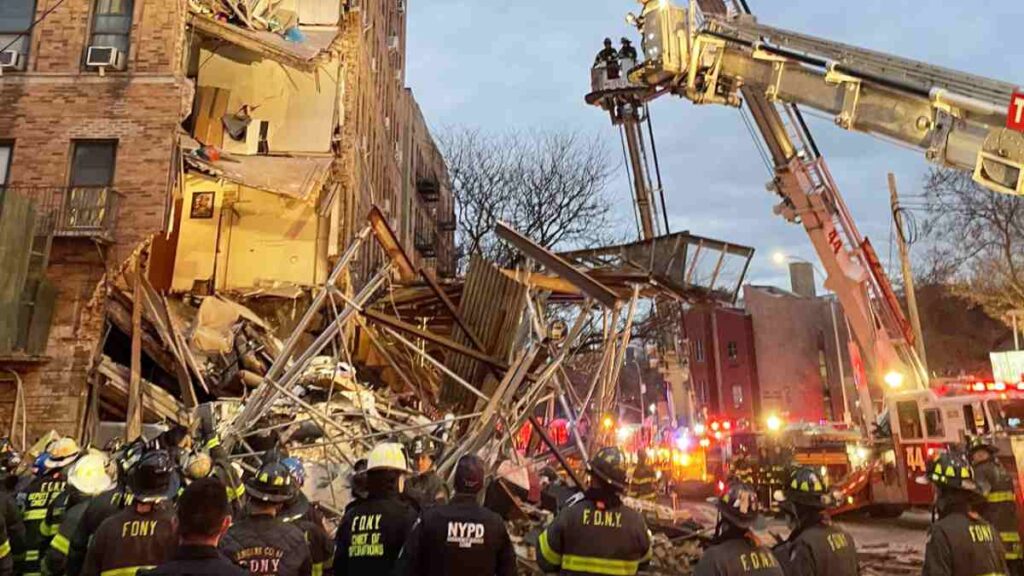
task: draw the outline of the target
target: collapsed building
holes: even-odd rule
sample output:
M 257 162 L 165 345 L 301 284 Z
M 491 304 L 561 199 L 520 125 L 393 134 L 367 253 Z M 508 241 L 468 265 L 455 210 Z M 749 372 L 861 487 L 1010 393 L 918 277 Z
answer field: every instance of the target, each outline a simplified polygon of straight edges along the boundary
M 0 373 L 0 418 L 29 439 L 51 429 L 81 437 L 94 421 L 128 411 L 127 388 L 140 381 L 166 385 L 194 378 L 181 373 L 184 332 L 205 297 L 250 303 L 268 317 L 286 319 L 324 281 L 374 204 L 407 247 L 414 263 L 440 279 L 454 275 L 454 210 L 446 168 L 405 79 L 405 1 L 363 3 L 338 0 L 293 0 L 256 4 L 229 0 L 140 0 L 117 2 L 68 0 L 55 8 L 34 0 L 11 0 L 0 18 L 0 184 Z M 359 287 L 383 260 L 383 252 L 370 247 L 346 271 L 346 282 Z M 216 386 L 238 377 L 216 373 L 210 382 L 195 382 L 199 400 L 217 395 Z M 209 349 L 225 355 L 228 345 L 216 340 Z M 157 415 L 147 406 L 147 420 L 158 420 Z M 110 381 L 126 389 L 108 391 Z

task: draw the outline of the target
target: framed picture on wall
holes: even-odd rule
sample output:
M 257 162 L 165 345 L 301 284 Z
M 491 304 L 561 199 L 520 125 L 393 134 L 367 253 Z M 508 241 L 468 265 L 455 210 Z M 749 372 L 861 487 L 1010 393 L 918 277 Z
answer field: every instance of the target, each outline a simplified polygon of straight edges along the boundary
M 214 210 L 215 192 L 211 191 L 207 192 L 197 192 L 193 193 L 191 202 L 190 215 L 190 219 L 212 219 L 214 214 Z

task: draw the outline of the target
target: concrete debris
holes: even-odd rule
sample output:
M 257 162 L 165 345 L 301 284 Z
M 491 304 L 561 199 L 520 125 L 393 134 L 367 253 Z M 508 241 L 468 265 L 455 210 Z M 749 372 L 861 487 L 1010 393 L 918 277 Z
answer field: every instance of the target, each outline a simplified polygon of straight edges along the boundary
M 858 546 L 858 556 L 860 561 L 861 573 L 866 576 L 908 576 L 921 574 L 923 566 L 923 556 L 920 549 L 914 546 L 894 544 L 867 544 Z

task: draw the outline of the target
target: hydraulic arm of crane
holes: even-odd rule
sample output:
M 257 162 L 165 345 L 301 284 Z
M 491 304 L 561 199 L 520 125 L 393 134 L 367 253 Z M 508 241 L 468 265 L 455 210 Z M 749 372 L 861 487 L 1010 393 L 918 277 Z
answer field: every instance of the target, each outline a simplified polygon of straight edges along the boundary
M 699 104 L 714 103 L 738 106 L 749 89 L 762 94 L 767 101 L 801 105 L 834 115 L 836 124 L 845 129 L 869 133 L 922 150 L 930 161 L 972 172 L 977 183 L 999 192 L 1024 195 L 1024 134 L 1007 127 L 1007 117 L 1014 103 L 1022 107 L 1017 113 L 1024 113 L 1024 100 L 1014 99 L 1015 85 L 759 24 L 752 16 L 742 14 L 731 16 L 700 11 L 694 4 L 684 10 L 665 0 L 650 0 L 637 20 L 644 34 L 645 63 L 632 74 L 646 85 L 667 89 Z
M 775 211 L 804 227 L 827 272 L 826 286 L 839 297 L 866 363 L 879 380 L 907 378 L 914 387 L 927 386 L 927 375 L 913 347 L 913 336 L 891 286 L 868 239 L 861 236 L 803 120 L 797 104 L 835 115 L 837 126 L 872 134 L 923 150 L 928 160 L 973 172 L 977 182 L 998 192 L 1024 194 L 1024 134 L 1004 128 L 1014 91 L 1013 85 L 757 24 L 743 0 L 732 0 L 732 16 L 723 0 L 692 0 L 685 10 L 665 0 L 647 0 L 641 15 L 628 18 L 642 30 L 645 61 L 632 69 L 627 82 L 596 82 L 588 101 L 610 111 L 615 122 L 618 110 L 667 94 L 676 94 L 699 104 L 740 105 L 745 102 L 773 160 L 776 174 L 771 187 L 784 199 Z M 866 431 L 870 434 L 875 411 L 866 381 L 856 382 Z

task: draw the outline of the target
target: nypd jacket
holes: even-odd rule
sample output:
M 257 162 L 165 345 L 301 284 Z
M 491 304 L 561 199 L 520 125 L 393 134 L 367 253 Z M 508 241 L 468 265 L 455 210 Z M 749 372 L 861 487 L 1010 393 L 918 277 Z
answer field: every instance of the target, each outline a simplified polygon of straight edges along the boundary
M 510 538 L 501 517 L 478 504 L 475 497 L 458 493 L 448 504 L 436 506 L 424 512 L 422 518 L 416 523 L 399 559 L 399 573 L 403 576 L 516 576 L 516 557 Z
M 140 512 L 134 507 L 127 508 L 104 521 L 94 536 L 88 550 L 82 575 L 87 576 L 133 576 L 137 570 L 152 568 L 163 563 L 172 557 L 177 545 L 177 535 L 173 508 L 165 505 L 159 505 L 148 512 Z
M 347 509 L 337 531 L 335 556 L 333 567 L 336 576 L 385 576 L 391 572 L 417 517 L 417 512 L 396 494 L 383 496 L 374 495 Z
M 1003 549 L 996 530 L 975 513 L 959 510 L 949 513 L 933 524 L 930 530 L 925 553 L 923 576 L 992 576 L 1007 575 L 1008 571 Z
M 247 569 L 254 576 L 312 576 L 312 562 L 309 548 L 302 529 L 269 515 L 253 515 L 233 525 L 222 540 L 220 546 L 221 551 L 237 565 Z
M 738 533 L 732 536 L 721 538 L 704 552 L 694 571 L 694 576 L 785 576 L 777 559 L 771 551 L 765 547 L 750 533 Z
M 587 491 L 583 499 L 561 511 L 552 523 L 540 535 L 538 545 L 538 563 L 545 572 L 559 572 L 564 575 L 585 574 L 613 574 L 625 576 L 636 574 L 640 564 L 649 560 L 651 551 L 651 538 L 643 517 L 637 512 L 624 506 L 618 496 L 592 489 Z
M 855 543 L 851 535 L 830 523 L 816 523 L 794 532 L 787 543 L 775 550 L 777 558 L 781 563 L 786 576 L 857 576 L 859 572 L 858 561 Z

